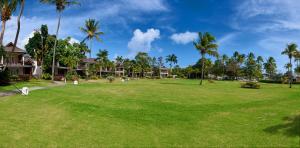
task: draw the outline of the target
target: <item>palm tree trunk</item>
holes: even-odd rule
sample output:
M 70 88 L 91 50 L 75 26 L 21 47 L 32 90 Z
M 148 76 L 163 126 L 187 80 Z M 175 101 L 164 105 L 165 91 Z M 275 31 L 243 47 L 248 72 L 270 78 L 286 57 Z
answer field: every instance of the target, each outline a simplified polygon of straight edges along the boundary
M 292 58 L 290 58 L 290 64 L 291 68 L 290 66 L 289 79 L 289 83 L 291 89 L 292 87 L 292 78 L 293 74 L 292 70 L 293 72 L 292 67 Z
M 2 20 L 2 29 L 0 37 L 0 44 L 3 45 L 3 40 L 6 27 L 6 21 L 4 20 Z
M 92 50 L 92 39 L 90 39 L 90 47 L 89 58 L 93 57 L 92 56 L 91 54 Z
M 202 53 L 202 57 L 201 61 L 202 65 L 201 70 L 201 78 L 200 85 L 204 84 L 203 83 L 204 75 L 204 56 Z
M 23 14 L 24 8 L 25 0 L 21 0 L 21 7 L 20 12 L 18 18 L 17 26 L 17 30 L 14 43 L 12 51 L 13 53 L 15 49 L 18 41 L 20 31 L 21 25 L 21 18 Z
M 100 78 L 102 78 L 102 65 L 100 68 Z
M 53 53 L 53 57 L 52 61 L 53 59 L 52 64 L 52 80 L 54 83 L 54 79 L 55 67 L 55 53 L 56 55 L 55 51 L 56 53 L 56 48 L 58 40 L 58 36 L 61 20 L 61 12 L 59 12 L 59 16 L 57 28 L 56 33 L 56 39 L 54 44 Z

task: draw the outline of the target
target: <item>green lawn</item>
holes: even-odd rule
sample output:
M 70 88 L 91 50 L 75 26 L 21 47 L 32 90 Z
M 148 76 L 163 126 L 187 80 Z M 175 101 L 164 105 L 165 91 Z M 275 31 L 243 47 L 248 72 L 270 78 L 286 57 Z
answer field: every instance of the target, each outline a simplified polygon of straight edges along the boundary
M 210 83 L 206 82 L 204 86 L 198 86 L 199 81 L 191 80 L 137 80 L 126 83 L 117 82 L 110 84 L 105 82 L 55 87 L 45 90 L 32 91 L 28 97 L 15 96 L 0 98 L 0 147 L 86 147 L 193 147 L 280 147 L 300 147 L 300 87 L 296 86 L 290 90 L 287 85 L 263 84 L 262 89 L 256 90 L 239 88 L 240 84 L 236 82 L 220 82 Z
M 50 81 L 42 80 L 32 80 L 28 81 L 22 82 L 13 83 L 16 85 L 0 86 L 0 92 L 10 91 L 12 90 L 16 90 L 17 88 L 20 89 L 23 87 L 45 87 L 51 85 L 52 85 Z

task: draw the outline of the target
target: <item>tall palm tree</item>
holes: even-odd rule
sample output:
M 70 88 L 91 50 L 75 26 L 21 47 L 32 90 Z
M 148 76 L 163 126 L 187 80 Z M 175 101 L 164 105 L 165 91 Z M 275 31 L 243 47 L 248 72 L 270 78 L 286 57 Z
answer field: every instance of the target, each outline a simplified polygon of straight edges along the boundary
M 277 66 L 276 63 L 275 59 L 273 57 L 269 57 L 266 62 L 265 64 L 264 62 L 264 68 L 269 77 L 270 78 L 271 78 L 275 75 Z
M 89 55 L 91 59 L 92 44 L 92 41 L 95 39 L 100 42 L 102 41 L 100 37 L 100 35 L 103 35 L 104 33 L 100 31 L 99 26 L 99 22 L 94 19 L 87 19 L 85 23 L 85 28 L 81 27 L 80 30 L 87 35 L 83 41 L 84 43 L 87 40 L 91 41 L 90 42 L 90 51 Z
M 222 59 L 221 60 L 223 68 L 222 69 L 222 77 L 224 77 L 226 70 L 226 64 L 229 58 L 225 53 L 223 56 L 222 54 Z
M 289 83 L 291 89 L 292 87 L 292 76 L 293 72 L 292 67 L 292 59 L 295 54 L 297 51 L 297 46 L 298 48 L 297 44 L 293 43 L 289 44 L 288 44 L 286 48 L 281 54 L 283 55 L 287 55 L 289 59 L 289 66 L 290 68 L 288 69 L 289 77 Z
M 56 32 L 56 39 L 54 45 L 53 51 L 52 68 L 52 81 L 54 81 L 55 64 L 55 57 L 58 39 L 58 35 L 60 27 L 61 21 L 62 13 L 65 9 L 67 7 L 73 5 L 77 5 L 80 3 L 75 0 L 40 0 L 41 3 L 47 4 L 54 5 L 56 6 L 56 10 L 58 13 L 58 22 Z
M 108 55 L 108 51 L 106 50 L 99 50 L 98 54 L 97 52 L 97 56 L 96 60 L 98 61 L 99 69 L 99 73 L 100 73 L 99 75 L 101 79 L 102 76 L 102 68 L 107 66 L 108 61 L 109 63 Z
M 170 68 L 172 74 L 173 68 L 173 63 L 174 65 L 177 64 L 178 60 L 177 61 L 177 56 L 174 54 L 170 54 L 172 55 L 168 55 L 166 58 L 166 62 L 169 63 L 170 63 Z
M 295 60 L 293 61 L 295 61 L 297 65 L 295 66 L 300 67 L 300 51 L 297 51 L 294 56 Z
M 18 3 L 20 3 L 20 11 L 18 16 L 17 29 L 16 35 L 15 38 L 13 47 L 12 51 L 13 53 L 15 49 L 18 41 L 20 31 L 21 27 L 21 18 L 23 14 L 25 4 L 25 0 L 17 0 Z
M 201 72 L 201 78 L 200 85 L 202 85 L 204 77 L 204 60 L 206 55 L 214 56 L 214 57 L 218 55 L 218 54 L 217 50 L 218 46 L 215 42 L 216 42 L 215 37 L 210 34 L 211 33 L 207 33 L 201 34 L 203 33 L 199 32 L 199 38 L 198 42 L 194 41 L 194 45 L 196 49 L 200 52 L 201 56 L 202 65 Z
M 0 44 L 3 45 L 3 41 L 4 35 L 6 28 L 6 22 L 11 19 L 12 13 L 16 10 L 17 4 L 17 0 L 1 0 L 0 3 L 1 18 L 2 24 L 2 28 L 0 36 Z

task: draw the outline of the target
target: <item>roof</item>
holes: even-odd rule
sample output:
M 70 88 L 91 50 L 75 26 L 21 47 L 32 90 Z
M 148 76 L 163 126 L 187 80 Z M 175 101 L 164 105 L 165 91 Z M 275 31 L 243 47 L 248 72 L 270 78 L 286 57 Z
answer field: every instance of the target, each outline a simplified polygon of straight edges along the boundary
M 92 58 L 87 58 L 80 60 L 85 63 L 96 63 L 96 59 Z
M 9 43 L 5 46 L 5 51 L 8 52 L 12 52 L 13 46 L 14 44 L 11 42 Z M 26 53 L 26 51 L 18 47 L 16 47 L 14 51 L 14 53 Z

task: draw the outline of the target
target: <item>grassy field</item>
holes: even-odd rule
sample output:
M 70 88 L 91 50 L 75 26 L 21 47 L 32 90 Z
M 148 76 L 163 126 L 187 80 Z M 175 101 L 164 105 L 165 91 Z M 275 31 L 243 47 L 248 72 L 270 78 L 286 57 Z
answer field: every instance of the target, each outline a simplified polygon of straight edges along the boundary
M 198 86 L 199 81 L 191 80 L 137 80 L 126 83 L 116 82 L 112 84 L 104 82 L 84 84 L 77 86 L 69 85 L 31 92 L 30 96 L 13 96 L 0 98 L 0 147 L 116 147 L 120 146 L 125 147 L 229 147 L 300 147 L 300 87 L 296 86 L 290 90 L 287 85 L 262 84 L 262 89 L 256 90 L 239 88 L 240 84 L 236 82 L 220 82 L 210 83 L 206 82 L 204 86 Z
M 45 87 L 51 85 L 52 85 L 50 81 L 42 80 L 32 80 L 28 81 L 20 82 L 15 83 L 14 81 L 15 86 L 13 85 L 4 86 L 0 86 L 0 92 L 10 91 L 12 90 L 21 89 L 21 88 L 26 86 L 27 87 Z

